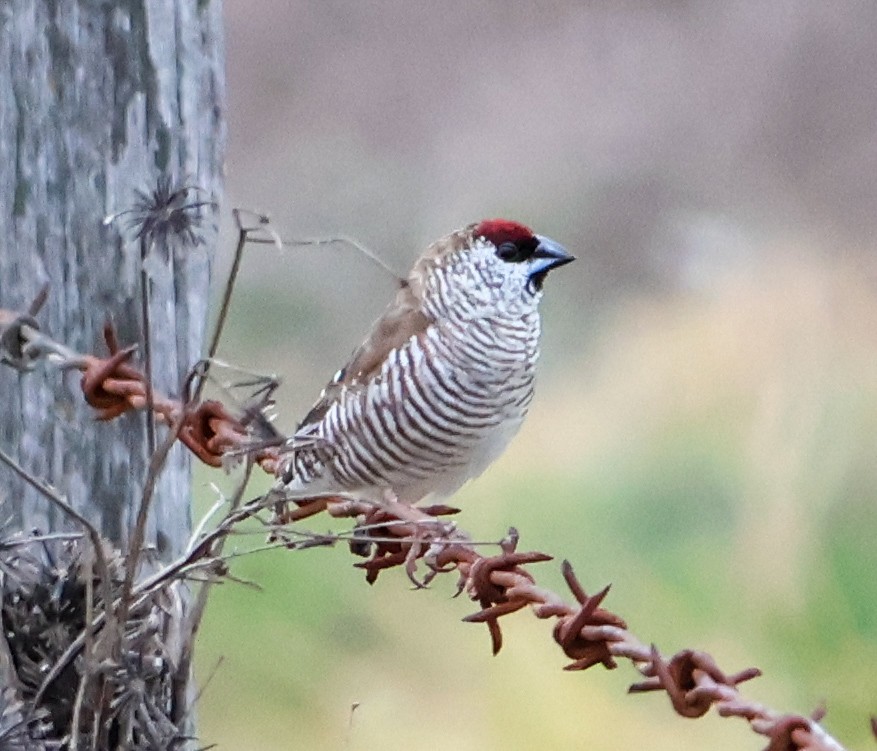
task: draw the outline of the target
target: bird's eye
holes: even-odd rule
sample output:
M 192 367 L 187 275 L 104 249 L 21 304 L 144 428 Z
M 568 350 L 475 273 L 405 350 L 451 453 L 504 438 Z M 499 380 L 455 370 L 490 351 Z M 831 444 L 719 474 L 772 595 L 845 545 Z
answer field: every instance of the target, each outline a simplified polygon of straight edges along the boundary
M 516 263 L 524 260 L 524 254 L 521 249 L 514 242 L 502 242 L 496 250 L 496 255 L 505 262 Z

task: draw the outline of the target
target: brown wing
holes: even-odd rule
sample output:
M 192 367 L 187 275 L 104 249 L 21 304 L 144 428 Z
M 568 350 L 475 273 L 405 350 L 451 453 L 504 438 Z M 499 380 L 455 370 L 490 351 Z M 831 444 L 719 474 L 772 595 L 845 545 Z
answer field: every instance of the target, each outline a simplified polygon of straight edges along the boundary
M 424 332 L 432 321 L 421 309 L 421 301 L 409 283 L 405 283 L 394 300 L 375 323 L 366 339 L 353 354 L 350 360 L 336 375 L 323 391 L 319 400 L 301 422 L 297 432 L 321 420 L 344 387 L 367 383 L 380 372 L 383 361 L 392 350 L 400 346 L 412 336 Z
M 471 243 L 474 224 L 454 232 L 430 245 L 414 266 L 407 281 L 403 281 L 395 299 L 378 320 L 363 343 L 353 354 L 347 365 L 341 369 L 323 391 L 319 400 L 300 423 L 297 433 L 305 431 L 323 418 L 343 388 L 367 383 L 378 374 L 387 355 L 413 336 L 424 332 L 433 322 L 422 310 L 423 288 L 429 268 L 439 258 L 459 251 Z

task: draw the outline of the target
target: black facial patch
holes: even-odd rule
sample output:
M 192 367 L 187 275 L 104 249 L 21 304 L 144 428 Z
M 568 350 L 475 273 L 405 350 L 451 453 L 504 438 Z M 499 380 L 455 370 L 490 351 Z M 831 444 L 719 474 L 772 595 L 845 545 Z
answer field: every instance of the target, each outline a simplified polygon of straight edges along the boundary
M 514 263 L 520 263 L 529 260 L 532 256 L 538 244 L 538 242 L 534 236 L 526 240 L 522 240 L 517 242 L 507 241 L 500 244 L 497 248 L 496 255 L 501 259 L 507 262 Z

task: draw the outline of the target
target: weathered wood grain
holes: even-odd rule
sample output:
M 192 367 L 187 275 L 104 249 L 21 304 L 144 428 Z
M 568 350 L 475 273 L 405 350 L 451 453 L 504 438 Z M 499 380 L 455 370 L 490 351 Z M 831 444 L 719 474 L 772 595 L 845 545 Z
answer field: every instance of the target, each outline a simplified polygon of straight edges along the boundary
M 135 189 L 149 190 L 161 174 L 202 186 L 215 200 L 219 199 L 224 149 L 224 87 L 221 3 L 216 0 L 0 0 L 0 308 L 23 309 L 45 281 L 51 286 L 49 301 L 38 317 L 43 330 L 79 351 L 102 351 L 101 328 L 108 314 L 116 322 L 123 344 L 139 342 L 139 248 L 122 221 L 104 227 L 103 217 L 133 204 Z M 145 416 L 131 413 L 111 423 L 95 423 L 79 392 L 78 375 L 41 367 L 25 375 L 0 366 L 0 444 L 33 474 L 52 483 L 111 540 L 123 546 L 134 519 L 148 460 Z M 208 210 L 202 247 L 174 250 L 167 262 L 155 265 L 150 306 L 155 389 L 179 395 L 181 378 L 200 354 L 205 323 L 209 271 L 216 232 L 214 216 Z M 177 446 L 159 483 L 146 538 L 164 561 L 179 550 L 189 531 L 190 461 Z M 54 531 L 68 524 L 37 494 L 0 467 L 0 518 L 12 514 L 14 526 Z

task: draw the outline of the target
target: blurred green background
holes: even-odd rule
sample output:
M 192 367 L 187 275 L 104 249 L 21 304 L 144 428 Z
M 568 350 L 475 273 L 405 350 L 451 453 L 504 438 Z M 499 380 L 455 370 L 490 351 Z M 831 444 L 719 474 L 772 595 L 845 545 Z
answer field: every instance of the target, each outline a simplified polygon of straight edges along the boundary
M 521 530 L 522 546 L 570 559 L 589 591 L 613 583 L 607 606 L 626 617 L 633 631 L 668 654 L 685 647 L 707 648 L 729 672 L 756 664 L 766 672 L 745 693 L 778 709 L 806 713 L 825 700 L 828 728 L 851 746 L 869 747 L 867 718 L 877 711 L 877 455 L 877 270 L 873 248 L 877 217 L 877 5 L 870 2 L 584 2 L 316 2 L 226 2 L 230 122 L 229 203 L 269 212 L 284 237 L 351 234 L 403 271 L 430 240 L 467 222 L 494 215 L 514 217 L 567 245 L 581 260 L 548 281 L 544 306 L 543 368 L 532 415 L 505 457 L 457 497 L 460 524 L 479 539 L 498 539 L 511 524 Z M 567 675 L 547 624 L 523 612 L 505 621 L 505 649 L 493 659 L 485 628 L 459 622 L 476 608 L 443 580 L 427 591 L 412 591 L 403 573 L 389 572 L 370 588 L 342 547 L 241 557 L 232 571 L 263 586 L 263 592 L 228 583 L 215 589 L 197 651 L 199 676 L 210 679 L 200 705 L 201 737 L 229 749 L 540 748 L 758 749 L 766 745 L 739 721 L 677 719 L 661 695 L 628 697 L 632 668 Z M 220 356 L 283 376 L 278 423 L 289 432 L 392 295 L 392 284 L 364 259 L 347 249 L 278 250 L 265 246 L 249 250 Z M 559 562 L 536 567 L 540 582 L 561 590 Z M 202 509 L 213 496 L 208 483 L 232 481 L 203 471 L 197 477 Z M 319 532 L 342 525 L 317 517 L 308 527 Z M 216 271 L 227 270 L 231 247 L 226 241 Z

